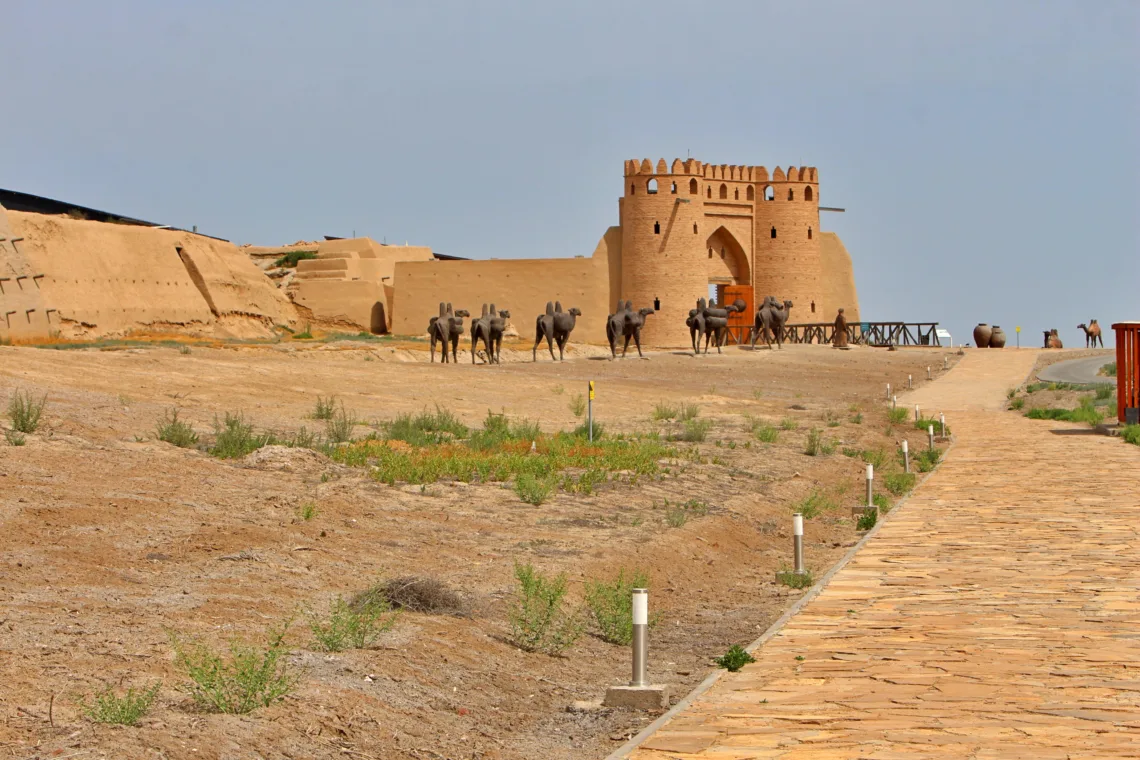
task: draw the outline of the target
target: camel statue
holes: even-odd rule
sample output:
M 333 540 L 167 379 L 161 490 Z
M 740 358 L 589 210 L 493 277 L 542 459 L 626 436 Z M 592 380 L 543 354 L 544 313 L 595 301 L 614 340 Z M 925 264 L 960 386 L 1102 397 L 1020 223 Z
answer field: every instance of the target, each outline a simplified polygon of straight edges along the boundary
M 710 339 L 714 340 L 719 353 L 722 353 L 722 346 L 726 341 L 728 318 L 729 314 L 742 312 L 747 306 L 746 302 L 742 299 L 736 299 L 733 304 L 721 308 L 707 307 L 703 310 L 705 343 L 705 352 L 707 356 Z
M 689 328 L 692 347 L 693 347 L 694 356 L 700 356 L 699 343 L 699 336 L 704 334 L 705 329 L 704 320 L 704 299 L 698 299 L 696 309 L 690 310 L 686 323 Z
M 770 349 L 772 348 L 772 337 L 774 334 L 778 347 L 782 349 L 784 327 L 787 322 L 792 304 L 790 300 L 785 300 L 781 309 L 779 300 L 773 296 L 767 296 L 758 311 L 755 318 L 751 344 L 754 349 L 757 340 L 762 336 Z
M 1103 340 L 1101 330 L 1096 319 L 1091 319 L 1087 327 L 1084 323 L 1078 325 L 1078 328 L 1084 330 L 1086 337 L 1086 348 L 1096 348 L 1098 340 L 1100 343 L 1100 347 L 1103 348 Z
M 497 314 L 496 305 L 483 303 L 480 318 L 472 320 L 470 330 L 472 363 L 475 365 L 478 342 L 483 341 L 488 359 L 492 356 L 490 340 L 490 323 L 493 316 Z
M 612 358 L 616 358 L 616 340 L 619 335 L 624 336 L 623 359 L 626 354 L 630 340 L 634 339 L 640 358 L 644 358 L 640 345 L 640 334 L 645 322 L 645 317 L 655 313 L 653 307 L 645 307 L 635 312 L 632 309 L 632 302 L 627 300 L 615 314 L 610 316 L 607 322 L 607 335 L 610 345 Z
M 503 309 L 492 315 L 489 322 L 489 328 L 487 336 L 491 353 L 489 359 L 490 363 L 501 364 L 501 349 L 503 337 L 510 314 L 509 310 Z
M 536 361 L 537 348 L 545 336 L 552 360 L 554 360 L 553 347 L 555 341 L 559 348 L 559 361 L 564 361 L 564 349 L 568 341 L 569 336 L 576 324 L 576 318 L 581 315 L 581 311 L 576 307 L 571 307 L 568 312 L 563 312 L 560 301 L 553 303 L 548 302 L 546 306 L 546 313 L 536 318 L 536 339 L 532 352 L 532 360 Z
M 1044 331 L 1044 348 L 1052 348 L 1059 349 L 1063 348 L 1063 345 L 1056 328 L 1050 330 Z
M 611 350 L 611 358 L 616 358 L 616 348 L 615 344 L 617 337 L 624 334 L 626 320 L 632 313 L 632 301 L 627 300 L 625 301 L 619 300 L 615 312 L 608 316 L 606 326 L 607 337 Z
M 463 319 L 469 316 L 469 312 L 463 309 L 457 310 L 452 310 L 452 304 L 440 302 L 440 315 L 431 317 L 428 328 L 431 342 L 431 360 L 434 364 L 436 342 L 442 343 L 442 363 L 448 363 L 448 347 L 450 343 L 452 361 L 457 362 L 457 351 L 459 340 L 463 332 Z

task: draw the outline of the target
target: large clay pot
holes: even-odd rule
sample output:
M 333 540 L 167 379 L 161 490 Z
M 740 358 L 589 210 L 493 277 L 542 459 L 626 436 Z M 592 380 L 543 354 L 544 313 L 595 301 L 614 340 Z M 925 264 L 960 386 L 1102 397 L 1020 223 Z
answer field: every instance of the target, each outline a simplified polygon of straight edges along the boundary
M 991 336 L 989 340 L 989 348 L 1003 348 L 1006 343 L 1006 337 L 1004 331 L 999 327 L 1001 326 L 994 325 L 991 332 Z
M 992 331 L 990 327 L 985 323 L 980 323 L 973 329 L 973 335 L 975 346 L 979 348 L 988 348 L 990 344 Z

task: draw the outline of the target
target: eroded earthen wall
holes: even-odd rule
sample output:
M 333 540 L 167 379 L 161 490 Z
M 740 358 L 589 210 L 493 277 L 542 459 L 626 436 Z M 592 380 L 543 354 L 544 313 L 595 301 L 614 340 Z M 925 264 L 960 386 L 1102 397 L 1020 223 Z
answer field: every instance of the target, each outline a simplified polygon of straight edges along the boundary
M 48 337 L 53 329 L 52 316 L 58 324 L 58 314 L 47 309 L 40 286 L 41 274 L 26 257 L 22 250 L 25 242 L 14 232 L 5 209 L 0 205 L 0 341 L 25 340 Z
M 838 235 L 833 232 L 823 232 L 821 236 L 821 259 L 824 278 L 826 310 L 821 321 L 833 321 L 839 308 L 844 308 L 846 317 L 849 322 L 861 321 L 860 311 L 851 258 Z

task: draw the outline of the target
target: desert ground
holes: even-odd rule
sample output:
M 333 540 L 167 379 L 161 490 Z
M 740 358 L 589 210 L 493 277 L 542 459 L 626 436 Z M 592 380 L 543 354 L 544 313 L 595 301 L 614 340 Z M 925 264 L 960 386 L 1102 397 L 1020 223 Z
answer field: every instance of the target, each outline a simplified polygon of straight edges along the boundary
M 569 708 L 629 679 L 629 648 L 603 642 L 594 626 L 562 655 L 523 652 L 511 642 L 507 613 L 516 592 L 515 562 L 568 576 L 571 604 L 581 603 L 585 581 L 636 568 L 650 574 L 650 609 L 660 615 L 650 637 L 650 678 L 673 686 L 674 701 L 700 681 L 729 646 L 752 641 L 803 593 L 774 581 L 791 562 L 791 513 L 814 493 L 826 505 L 806 526 L 807 565 L 818 577 L 860 538 L 849 509 L 863 500 L 863 450 L 893 452 L 899 439 L 926 440 L 910 423 L 888 424 L 884 385 L 922 384 L 957 360 L 957 350 L 786 346 L 778 351 L 732 349 L 702 358 L 664 351 L 609 362 L 601 349 L 577 348 L 566 363 L 531 362 L 529 344 L 507 346 L 502 366 L 430 364 L 421 342 L 290 342 L 272 345 L 106 346 L 69 350 L 0 346 L 0 402 L 20 390 L 48 396 L 42 424 L 21 446 L 0 443 L 0 758 L 601 758 L 654 718 L 654 713 Z M 540 423 L 544 433 L 575 428 L 582 420 L 570 407 L 596 381 L 595 414 L 609 436 L 654 436 L 670 449 L 650 477 L 621 475 L 588 493 L 559 491 L 537 507 L 522 501 L 508 482 L 384 483 L 372 467 L 346 464 L 307 448 L 269 447 L 232 461 L 209 455 L 215 417 L 240 412 L 260 430 L 324 429 L 312 416 L 317 398 L 333 396 L 359 420 L 353 437 L 380 436 L 396 415 L 444 407 L 475 428 L 490 411 Z M 243 716 L 205 712 L 188 695 L 172 641 L 196 641 L 221 651 L 234 640 L 263 645 L 269 629 L 289 621 L 287 663 L 298 681 L 285 698 Z M 462 614 L 401 613 L 392 629 L 367 648 L 326 654 L 315 647 L 306 616 L 385 579 L 412 575 L 438 579 L 463 597 Z M 153 708 L 133 728 L 91 722 L 80 706 L 105 687 L 143 688 L 161 682 Z M 694 404 L 709 427 L 704 441 L 668 441 L 684 432 L 683 422 L 652 419 L 656 405 Z M 156 424 L 173 406 L 201 434 L 199 448 L 180 448 L 156 439 Z M 804 446 L 813 428 L 833 450 L 809 457 Z M 764 423 L 780 429 L 778 440 L 762 443 L 754 433 Z M 670 517 L 684 503 L 697 505 L 680 525 Z

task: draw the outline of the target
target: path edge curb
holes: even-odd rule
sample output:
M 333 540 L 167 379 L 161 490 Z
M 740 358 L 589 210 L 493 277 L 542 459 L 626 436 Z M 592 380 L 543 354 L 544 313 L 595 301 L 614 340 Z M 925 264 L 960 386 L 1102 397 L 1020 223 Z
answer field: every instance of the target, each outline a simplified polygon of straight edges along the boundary
M 823 591 L 833 577 L 851 561 L 859 551 L 893 516 L 904 508 L 914 494 L 932 477 L 939 471 L 956 444 L 956 439 L 951 434 L 949 446 L 945 450 L 937 466 L 918 481 L 900 502 L 837 561 L 807 592 L 756 639 L 744 648 L 751 654 L 776 636 L 792 618 Z M 730 671 L 718 667 L 675 705 L 606 757 L 605 760 L 623 760 L 673 718 L 686 709 Z

